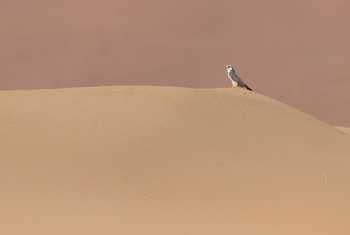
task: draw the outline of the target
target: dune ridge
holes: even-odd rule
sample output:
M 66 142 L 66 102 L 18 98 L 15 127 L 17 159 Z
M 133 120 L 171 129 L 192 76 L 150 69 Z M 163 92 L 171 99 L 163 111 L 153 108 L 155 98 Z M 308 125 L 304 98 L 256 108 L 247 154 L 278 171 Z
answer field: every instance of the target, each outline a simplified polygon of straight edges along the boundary
M 279 102 L 255 93 L 240 89 L 199 89 L 141 86 L 108 86 L 102 87 L 43 90 L 0 91 L 0 140 L 1 144 L 0 163 L 0 218 L 5 225 L 0 229 L 7 234 L 46 234 L 53 230 L 59 234 L 196 234 L 345 234 L 350 232 L 348 221 L 350 192 L 348 179 L 350 175 L 350 137 L 325 123 Z
M 342 131 L 348 134 L 350 134 L 350 128 L 348 127 L 335 127 Z

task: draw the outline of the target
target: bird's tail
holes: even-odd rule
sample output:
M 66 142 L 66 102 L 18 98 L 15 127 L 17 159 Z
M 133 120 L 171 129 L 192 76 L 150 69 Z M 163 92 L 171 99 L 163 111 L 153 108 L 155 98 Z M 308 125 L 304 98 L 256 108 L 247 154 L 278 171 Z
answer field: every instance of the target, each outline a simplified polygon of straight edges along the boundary
M 248 85 L 244 84 L 244 86 L 247 90 L 252 91 L 253 91 Z

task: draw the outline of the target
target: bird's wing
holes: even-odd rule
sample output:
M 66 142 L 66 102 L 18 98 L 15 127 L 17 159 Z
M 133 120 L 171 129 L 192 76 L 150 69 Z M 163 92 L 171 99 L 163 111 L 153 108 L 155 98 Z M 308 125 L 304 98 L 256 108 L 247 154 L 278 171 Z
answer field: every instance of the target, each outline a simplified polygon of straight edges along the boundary
M 237 76 L 238 80 L 237 82 L 240 87 L 243 87 L 251 91 L 253 90 L 241 79 L 241 78 Z
M 236 77 L 237 77 L 235 73 L 234 74 L 233 70 L 230 70 L 229 75 L 230 79 L 234 80 L 235 81 L 236 81 Z

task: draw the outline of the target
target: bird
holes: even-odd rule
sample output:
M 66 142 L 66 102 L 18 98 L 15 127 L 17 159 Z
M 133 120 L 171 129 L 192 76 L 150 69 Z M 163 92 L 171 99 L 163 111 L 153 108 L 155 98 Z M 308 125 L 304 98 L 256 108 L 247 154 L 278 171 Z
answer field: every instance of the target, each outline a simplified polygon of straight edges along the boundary
M 232 84 L 233 87 L 239 87 L 244 88 L 250 91 L 252 91 L 252 90 L 239 76 L 235 70 L 232 66 L 233 65 L 226 65 L 226 69 L 227 75 Z

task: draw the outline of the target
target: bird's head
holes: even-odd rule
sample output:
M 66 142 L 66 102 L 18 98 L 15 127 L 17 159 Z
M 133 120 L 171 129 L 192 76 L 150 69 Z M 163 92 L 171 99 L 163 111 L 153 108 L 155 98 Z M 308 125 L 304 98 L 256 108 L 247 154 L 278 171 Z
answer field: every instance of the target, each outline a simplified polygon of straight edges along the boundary
M 227 65 L 225 66 L 227 71 L 234 71 L 233 67 L 231 66 L 233 65 Z

